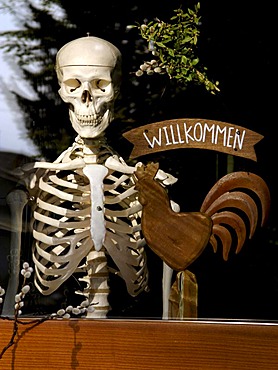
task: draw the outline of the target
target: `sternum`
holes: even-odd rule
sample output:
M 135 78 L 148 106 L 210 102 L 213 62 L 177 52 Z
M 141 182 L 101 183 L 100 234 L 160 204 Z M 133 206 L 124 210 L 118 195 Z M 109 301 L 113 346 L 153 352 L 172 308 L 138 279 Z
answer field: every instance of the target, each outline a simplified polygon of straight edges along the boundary
M 83 172 L 89 180 L 90 184 L 91 213 L 91 226 L 90 230 L 92 239 L 94 243 L 95 250 L 99 251 L 102 247 L 106 232 L 106 228 L 104 216 L 104 200 L 103 185 L 103 181 L 107 174 L 108 170 L 105 166 L 97 164 L 88 164 L 83 168 Z

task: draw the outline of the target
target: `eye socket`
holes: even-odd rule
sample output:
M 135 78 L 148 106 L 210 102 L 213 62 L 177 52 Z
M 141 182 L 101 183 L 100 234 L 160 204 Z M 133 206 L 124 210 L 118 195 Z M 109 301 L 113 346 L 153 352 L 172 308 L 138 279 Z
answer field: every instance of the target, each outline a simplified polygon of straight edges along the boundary
M 71 92 L 75 91 L 77 88 L 81 86 L 81 82 L 77 79 L 70 79 L 68 80 L 67 80 L 63 83 L 69 88 L 70 92 Z
M 95 80 L 94 83 L 96 87 L 97 88 L 101 90 L 103 92 L 105 92 L 105 88 L 110 84 L 110 81 L 99 79 L 100 80 Z

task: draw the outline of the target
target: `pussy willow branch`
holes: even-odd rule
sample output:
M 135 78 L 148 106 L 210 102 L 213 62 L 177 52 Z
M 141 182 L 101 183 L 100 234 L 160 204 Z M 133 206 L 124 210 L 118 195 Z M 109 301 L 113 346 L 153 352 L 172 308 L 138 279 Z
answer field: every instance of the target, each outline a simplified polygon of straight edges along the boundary
M 64 309 L 59 310 L 55 313 L 48 315 L 36 320 L 28 321 L 22 321 L 18 319 L 21 313 L 21 307 L 23 307 L 23 300 L 25 296 L 30 290 L 30 286 L 26 285 L 26 280 L 30 277 L 33 270 L 27 262 L 23 262 L 23 268 L 20 273 L 24 276 L 21 292 L 15 296 L 14 318 L 6 317 L 0 317 L 0 319 L 13 320 L 13 331 L 9 343 L 1 350 L 0 355 L 0 360 L 1 360 L 6 351 L 16 343 L 15 339 L 18 333 L 19 328 L 19 324 L 26 325 L 32 325 L 28 330 L 29 330 L 43 322 L 50 319 L 60 318 L 61 319 L 69 319 L 72 313 L 76 317 L 82 315 L 86 312 L 92 312 L 94 309 L 93 304 L 89 303 L 88 299 L 86 299 L 79 305 L 77 307 L 69 306 Z M 0 287 L 0 294 L 1 296 L 6 292 Z M 16 339 L 19 340 L 20 336 Z
M 17 319 L 19 318 L 15 316 L 13 319 L 9 317 L 0 317 L 0 321 L 1 319 L 6 320 L 13 320 L 14 322 L 12 335 L 8 344 L 4 347 L 0 353 L 0 360 L 1 360 L 6 351 L 16 343 L 15 338 L 18 333 L 19 325 L 32 325 L 32 327 L 36 326 L 41 323 L 52 318 L 51 315 L 48 315 L 48 316 L 38 319 L 26 322 Z

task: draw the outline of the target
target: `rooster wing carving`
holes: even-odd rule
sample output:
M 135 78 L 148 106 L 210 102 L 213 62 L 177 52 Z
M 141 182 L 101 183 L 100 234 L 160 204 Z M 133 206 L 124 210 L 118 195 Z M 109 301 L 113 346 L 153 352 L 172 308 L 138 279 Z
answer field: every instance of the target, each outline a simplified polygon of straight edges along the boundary
M 152 163 L 138 167 L 135 173 L 137 179 L 136 188 L 139 193 L 139 200 L 143 207 L 141 224 L 144 236 L 150 248 L 165 262 L 173 269 L 177 271 L 183 271 L 200 255 L 209 242 L 215 251 L 222 243 L 224 260 L 227 260 L 234 239 L 231 230 L 235 233 L 237 241 L 236 254 L 240 251 L 247 237 L 251 238 L 256 230 L 260 214 L 261 220 L 261 227 L 265 225 L 268 216 L 270 203 L 270 195 L 268 187 L 262 178 L 250 172 L 233 172 L 221 178 L 210 190 L 204 200 L 199 212 L 183 212 L 177 213 L 173 211 L 165 188 L 153 178 L 158 170 L 158 163 Z

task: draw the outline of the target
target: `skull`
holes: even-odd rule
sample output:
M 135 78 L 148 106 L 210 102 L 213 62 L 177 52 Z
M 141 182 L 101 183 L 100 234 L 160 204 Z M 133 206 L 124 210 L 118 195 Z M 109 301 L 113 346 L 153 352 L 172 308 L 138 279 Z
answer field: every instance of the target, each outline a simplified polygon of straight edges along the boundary
M 63 101 L 69 104 L 69 112 L 70 120 L 75 131 L 83 138 L 94 138 L 103 133 L 113 119 L 114 105 L 114 101 L 118 95 L 121 79 L 121 53 L 114 45 L 105 40 L 95 37 L 90 36 L 77 39 L 70 42 L 63 46 L 58 52 L 56 58 L 56 69 L 58 80 L 60 86 L 59 93 Z

